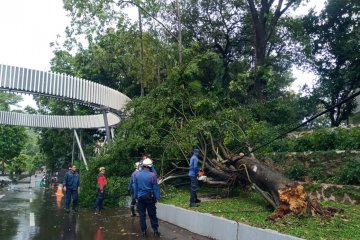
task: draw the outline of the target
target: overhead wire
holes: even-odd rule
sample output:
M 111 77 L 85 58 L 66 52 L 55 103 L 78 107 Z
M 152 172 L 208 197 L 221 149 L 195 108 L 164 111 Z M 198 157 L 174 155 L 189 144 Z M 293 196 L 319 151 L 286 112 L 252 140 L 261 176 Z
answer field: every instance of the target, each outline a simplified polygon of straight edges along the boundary
M 245 155 L 249 155 L 259 150 L 260 149 L 269 145 L 275 141 L 281 138 L 282 138 L 291 132 L 292 132 L 306 125 L 310 122 L 311 122 L 317 118 L 327 113 L 331 110 L 355 98 L 360 95 L 360 91 L 357 92 L 351 95 L 345 99 L 336 104 L 317 114 L 313 116 L 304 122 L 295 127 L 280 134 L 276 137 L 270 140 L 258 147 L 245 154 Z

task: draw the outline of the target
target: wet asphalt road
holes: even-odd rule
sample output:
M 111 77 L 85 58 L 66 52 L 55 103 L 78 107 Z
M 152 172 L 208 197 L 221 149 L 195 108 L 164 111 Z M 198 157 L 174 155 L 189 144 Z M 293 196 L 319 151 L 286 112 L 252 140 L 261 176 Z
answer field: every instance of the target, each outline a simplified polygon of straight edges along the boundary
M 10 190 L 0 190 L 0 240 L 26 240 L 30 239 L 45 240 L 71 240 L 75 239 L 84 240 L 110 240 L 114 239 L 124 240 L 142 239 L 139 234 L 140 230 L 138 217 L 130 217 L 129 209 L 107 209 L 100 215 L 95 215 L 91 209 L 80 209 L 78 213 L 64 213 L 63 206 L 64 197 L 55 196 L 55 190 L 51 189 L 35 188 L 29 188 L 30 184 L 17 184 Z M 178 240 L 187 239 L 194 239 L 203 240 L 208 239 L 168 223 L 161 221 L 159 223 L 159 230 L 162 235 L 159 239 L 174 239 Z M 156 239 L 150 236 L 152 232 L 148 222 L 148 235 L 147 239 Z M 40 181 L 40 177 L 36 180 Z

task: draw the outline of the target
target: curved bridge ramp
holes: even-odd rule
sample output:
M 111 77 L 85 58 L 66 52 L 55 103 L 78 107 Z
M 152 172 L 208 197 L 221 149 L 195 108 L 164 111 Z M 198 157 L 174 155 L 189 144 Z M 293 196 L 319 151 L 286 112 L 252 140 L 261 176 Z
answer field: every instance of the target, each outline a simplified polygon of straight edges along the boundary
M 14 112 L 8 112 L 0 111 L 0 124 L 14 125 L 19 126 L 37 127 L 48 128 L 59 128 L 66 129 L 64 128 L 75 129 L 82 129 L 101 128 L 105 127 L 103 114 L 92 115 L 74 116 L 68 116 L 46 115 L 38 115 L 26 114 Z M 113 126 L 119 123 L 119 117 L 111 113 L 107 113 L 108 125 Z
M 6 91 L 38 95 L 62 99 L 91 107 L 94 109 L 104 110 L 108 113 L 106 115 L 109 126 L 113 126 L 120 122 L 121 117 L 124 116 L 124 109 L 127 103 L 131 101 L 129 97 L 111 88 L 83 79 L 58 73 L 40 71 L 31 69 L 0 64 L 0 91 Z M 60 116 L 23 114 L 10 112 L 0 112 L 0 124 L 20 125 L 24 126 L 37 127 L 66 128 L 95 128 L 106 127 L 106 125 L 103 114 L 97 115 L 75 116 Z

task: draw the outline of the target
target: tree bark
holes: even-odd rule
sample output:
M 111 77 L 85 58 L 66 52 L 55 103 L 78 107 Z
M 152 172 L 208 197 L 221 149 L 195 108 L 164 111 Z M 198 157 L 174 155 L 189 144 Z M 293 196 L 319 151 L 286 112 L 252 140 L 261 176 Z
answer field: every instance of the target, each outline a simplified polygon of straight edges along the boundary
M 318 214 L 326 216 L 332 216 L 334 212 L 334 209 L 329 210 L 322 207 L 315 201 L 310 199 L 307 193 L 302 185 L 289 179 L 282 174 L 256 159 L 249 157 L 243 157 L 240 155 L 234 155 L 229 158 L 220 162 L 215 159 L 209 159 L 205 169 L 209 176 L 213 178 L 212 182 L 216 182 L 217 179 L 230 185 L 243 184 L 252 185 L 254 189 L 258 191 L 275 209 L 274 213 L 269 217 L 270 221 L 281 217 L 287 214 L 292 213 L 297 215 L 302 214 L 314 215 Z
M 291 6 L 295 3 L 295 0 L 288 0 L 285 5 L 282 0 L 278 0 L 275 9 L 274 13 L 271 15 L 270 13 L 275 1 L 273 0 L 262 0 L 259 7 L 256 6 L 258 1 L 252 0 L 247 0 L 254 27 L 254 37 L 255 59 L 255 73 L 254 86 L 255 94 L 258 100 L 262 100 L 265 98 L 264 91 L 266 82 L 263 76 L 263 70 L 259 69 L 265 65 L 266 61 L 268 44 L 275 31 L 275 29 L 279 19 L 288 9 Z

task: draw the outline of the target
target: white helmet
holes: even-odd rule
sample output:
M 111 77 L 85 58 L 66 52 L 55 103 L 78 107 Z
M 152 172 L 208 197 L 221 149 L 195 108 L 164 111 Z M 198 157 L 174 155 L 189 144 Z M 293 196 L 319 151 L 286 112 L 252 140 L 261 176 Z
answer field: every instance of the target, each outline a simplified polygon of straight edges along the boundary
M 140 162 L 137 162 L 134 164 L 134 168 L 137 169 L 139 168 Z
M 153 163 L 151 159 L 147 158 L 143 160 L 142 164 L 145 168 L 145 166 L 149 167 L 153 167 L 152 166 Z

